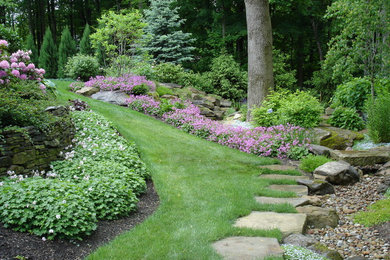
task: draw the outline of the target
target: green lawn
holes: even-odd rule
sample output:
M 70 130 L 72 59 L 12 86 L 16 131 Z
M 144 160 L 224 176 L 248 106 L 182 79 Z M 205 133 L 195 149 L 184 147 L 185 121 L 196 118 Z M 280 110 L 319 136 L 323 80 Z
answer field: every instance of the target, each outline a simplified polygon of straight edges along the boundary
M 257 157 L 235 150 L 189 135 L 155 119 L 129 109 L 85 98 L 66 91 L 66 87 L 70 82 L 55 81 L 59 88 L 59 99 L 63 101 L 70 99 L 77 98 L 87 101 L 93 110 L 111 120 L 124 137 L 135 141 L 139 148 L 142 158 L 150 169 L 155 187 L 160 197 L 160 205 L 157 211 L 144 222 L 128 232 L 121 235 L 89 256 L 88 259 L 221 259 L 211 248 L 212 242 L 233 235 L 260 236 L 271 236 L 280 239 L 281 235 L 279 230 L 266 231 L 256 231 L 245 229 L 233 228 L 232 225 L 237 218 L 248 214 L 253 210 L 267 210 L 271 209 L 281 212 L 294 212 L 294 208 L 286 206 L 272 208 L 268 205 L 258 205 L 254 199 L 255 195 L 290 196 L 294 194 L 267 190 L 266 186 L 272 181 L 262 180 L 258 178 L 260 172 L 258 166 L 277 163 L 274 159 Z

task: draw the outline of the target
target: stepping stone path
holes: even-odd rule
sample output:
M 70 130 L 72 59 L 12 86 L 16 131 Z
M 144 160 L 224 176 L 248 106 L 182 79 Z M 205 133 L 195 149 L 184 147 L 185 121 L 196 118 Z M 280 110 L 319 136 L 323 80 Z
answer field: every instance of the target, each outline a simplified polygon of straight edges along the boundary
M 280 171 L 293 170 L 297 170 L 297 168 L 293 166 L 287 165 L 267 165 L 263 166 L 259 166 L 259 168 L 263 168 L 277 171 L 282 170 Z
M 275 238 L 257 237 L 229 237 L 222 240 L 215 242 L 213 246 L 217 253 L 229 260 L 263 259 L 270 256 L 283 257 L 283 251 Z M 307 215 L 303 213 L 287 213 L 263 212 L 253 211 L 247 216 L 237 219 L 234 226 L 237 227 L 266 230 L 273 229 L 279 229 L 285 237 L 293 233 L 301 235 L 304 231 L 307 219 Z M 307 204 L 309 200 L 308 198 L 283 198 L 259 197 L 255 197 L 257 202 L 263 204 L 279 204 L 288 203 L 296 207 Z M 288 191 L 296 193 L 298 197 L 308 195 L 308 188 L 303 185 L 271 185 L 267 188 L 282 191 Z M 261 175 L 260 178 L 281 180 L 282 179 L 292 180 L 305 179 L 309 178 L 305 176 L 296 176 L 276 174 L 270 174 L 268 175 Z M 277 165 L 269 165 L 259 167 L 274 170 L 296 170 L 295 166 Z
M 213 244 L 213 248 L 221 255 L 226 259 L 231 260 L 243 260 L 262 259 L 269 256 L 283 256 L 283 251 L 278 242 L 276 238 L 254 237 L 231 237 L 218 241 Z

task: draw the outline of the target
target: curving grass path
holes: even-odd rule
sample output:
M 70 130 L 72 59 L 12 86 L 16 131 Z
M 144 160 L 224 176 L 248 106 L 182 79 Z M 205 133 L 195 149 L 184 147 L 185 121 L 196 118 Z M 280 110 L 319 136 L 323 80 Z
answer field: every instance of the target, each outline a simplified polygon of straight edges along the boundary
M 71 82 L 55 81 L 59 88 L 59 99 L 63 101 L 70 99 L 78 98 L 88 102 L 92 109 L 112 121 L 123 136 L 128 139 L 136 142 L 143 158 L 152 173 L 152 178 L 160 198 L 160 205 L 157 211 L 144 222 L 128 232 L 121 235 L 89 256 L 88 259 L 221 259 L 211 248 L 212 242 L 232 235 L 261 236 L 269 236 L 281 239 L 280 230 L 263 231 L 235 228 L 231 226 L 237 218 L 248 214 L 253 210 L 270 210 L 256 203 L 254 199 L 255 195 L 279 197 L 293 196 L 292 194 L 267 190 L 266 186 L 273 181 L 259 179 L 259 165 L 274 164 L 279 161 L 268 158 L 261 158 L 222 146 L 187 134 L 157 120 L 126 108 L 105 103 L 76 95 L 67 91 L 67 85 Z M 294 212 L 293 207 L 276 207 L 274 211 L 285 212 Z

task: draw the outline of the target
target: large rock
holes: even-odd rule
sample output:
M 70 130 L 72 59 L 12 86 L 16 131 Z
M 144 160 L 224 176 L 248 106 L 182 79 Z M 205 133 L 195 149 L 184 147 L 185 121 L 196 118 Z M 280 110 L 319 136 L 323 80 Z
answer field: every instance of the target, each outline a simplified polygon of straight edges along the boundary
M 364 138 L 364 136 L 360 133 L 344 129 L 342 129 L 334 127 L 322 127 L 320 128 L 315 128 L 315 133 L 318 131 L 329 132 L 331 136 L 322 136 L 319 142 L 320 145 L 333 149 L 341 150 L 345 150 L 346 148 L 354 146 L 353 145 L 355 140 L 359 140 Z M 317 140 L 318 142 L 318 137 Z
M 231 107 L 232 106 L 232 102 L 228 100 L 224 99 L 222 99 L 220 103 L 220 106 L 223 107 Z
M 364 166 L 384 163 L 388 162 L 390 159 L 390 155 L 388 151 L 384 150 L 376 150 L 354 151 L 341 151 L 333 150 L 335 151 L 331 151 L 331 157 L 336 160 L 342 160 L 347 162 L 354 166 Z
M 219 255 L 220 254 L 224 259 L 233 260 L 243 260 L 264 259 L 267 257 L 283 257 L 284 250 L 280 246 L 276 238 L 256 237 L 229 237 L 222 240 L 218 241 L 213 244 L 213 247 Z
M 282 204 L 286 203 L 291 205 L 295 207 L 300 206 L 306 205 L 309 201 L 307 198 L 277 198 L 260 196 L 259 197 L 255 197 L 256 201 L 261 204 Z
M 305 228 L 306 220 L 306 214 L 292 213 L 287 213 L 265 212 L 260 212 L 254 211 L 249 215 L 238 219 L 234 225 L 235 227 L 239 227 L 255 229 L 264 229 L 262 230 L 278 229 L 282 232 L 283 236 L 287 236 L 293 233 L 303 233 Z
M 311 152 L 317 155 L 330 156 L 330 152 L 333 150 L 329 148 L 324 146 L 312 144 L 310 146 L 311 150 Z
M 90 96 L 100 91 L 99 90 L 99 89 L 95 87 L 85 87 L 81 88 L 82 89 L 76 91 L 76 93 L 82 95 L 86 96 Z
M 302 185 L 271 185 L 267 188 L 280 191 L 294 192 L 297 196 L 302 197 L 300 196 L 308 195 L 308 189 L 306 186 Z
M 300 179 L 299 180 L 298 178 L 297 183 L 301 185 L 307 186 L 309 191 L 309 195 L 317 195 L 334 194 L 335 192 L 334 186 L 329 183 L 329 182 L 321 180 L 320 180 Z
M 336 227 L 338 224 L 339 218 L 335 210 L 333 209 L 319 207 L 313 206 L 308 205 L 308 206 L 297 207 L 296 210 L 300 213 L 306 214 L 307 216 L 307 225 L 312 228 L 317 228 Z
M 126 100 L 127 98 L 128 100 L 129 96 L 123 92 L 119 91 L 101 91 L 97 93 L 96 93 L 91 96 L 91 98 L 118 105 L 122 106 L 126 106 L 127 105 Z
M 358 173 L 356 169 L 349 164 L 345 162 L 339 162 L 341 161 L 337 162 L 329 162 L 324 164 L 324 165 L 317 167 L 314 171 L 314 175 L 320 175 L 325 176 L 325 180 L 331 184 L 342 185 L 352 184 L 359 181 L 360 179 L 359 173 Z
M 159 83 L 160 86 L 163 86 L 171 89 L 180 88 L 178 89 L 182 88 L 182 86 L 177 84 L 171 83 Z
M 318 241 L 311 237 L 303 235 L 304 234 L 292 234 L 282 240 L 284 244 L 289 244 L 302 247 L 308 247 L 317 243 L 318 243 Z

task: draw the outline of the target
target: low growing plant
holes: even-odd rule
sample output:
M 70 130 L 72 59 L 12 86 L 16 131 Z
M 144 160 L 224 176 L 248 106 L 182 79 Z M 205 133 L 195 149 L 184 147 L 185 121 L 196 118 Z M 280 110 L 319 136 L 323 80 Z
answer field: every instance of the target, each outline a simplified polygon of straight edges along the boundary
M 302 259 L 309 260 L 328 260 L 328 258 L 322 256 L 308 249 L 298 246 L 287 244 L 283 244 L 282 247 L 284 251 L 284 259 L 293 260 L 304 260 Z
M 133 95 L 146 95 L 149 91 L 149 87 L 145 84 L 140 84 L 142 85 L 137 85 L 133 87 L 132 91 L 131 91 Z
M 368 211 L 360 212 L 355 215 L 354 218 L 355 221 L 364 225 L 368 227 L 382 223 L 390 221 L 390 199 L 388 196 L 388 198 L 381 200 L 378 201 L 368 207 Z
M 308 155 L 308 156 L 301 159 L 301 163 L 299 167 L 302 170 L 308 172 L 312 172 L 318 167 L 328 162 L 332 161 L 332 160 L 324 156 L 318 155 Z
M 167 83 L 174 83 L 179 84 L 183 75 L 184 71 L 183 67 L 181 65 L 177 65 L 167 62 L 169 63 L 161 63 L 155 66 L 154 69 L 154 75 L 156 80 L 160 82 Z
M 329 120 L 329 122 L 332 126 L 339 127 L 345 129 L 357 131 L 359 131 L 363 129 L 365 125 L 363 120 L 359 115 L 353 108 L 337 107 L 332 114 Z
M 160 97 L 164 95 L 173 95 L 173 91 L 171 89 L 164 86 L 158 86 L 156 89 L 156 91 Z

